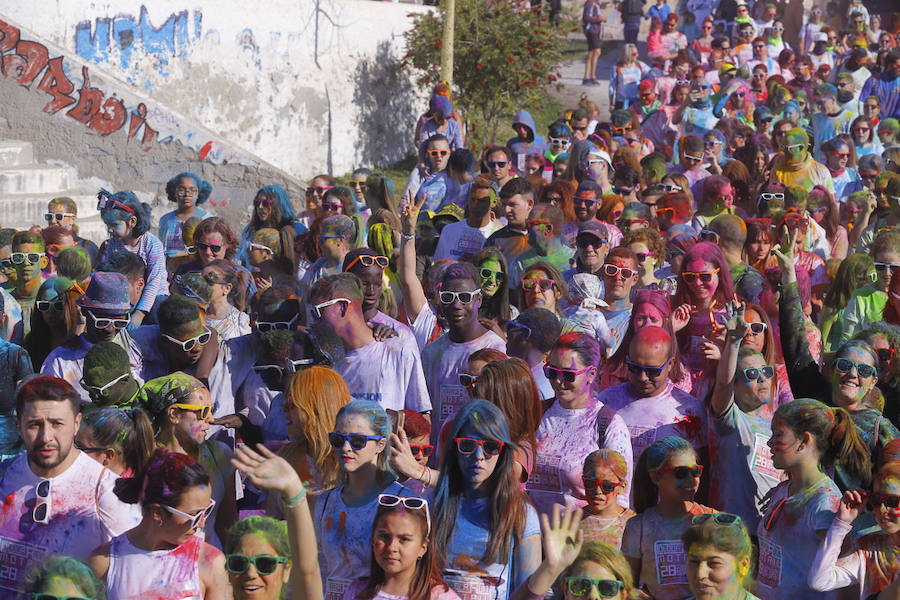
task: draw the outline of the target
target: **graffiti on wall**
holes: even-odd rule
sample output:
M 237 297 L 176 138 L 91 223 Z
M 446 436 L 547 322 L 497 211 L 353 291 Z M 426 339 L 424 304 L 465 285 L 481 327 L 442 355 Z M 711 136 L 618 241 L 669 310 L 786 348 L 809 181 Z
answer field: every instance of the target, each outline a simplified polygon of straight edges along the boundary
M 53 115 L 67 109 L 64 115 L 82 123 L 103 137 L 125 128 L 127 122 L 127 134 L 129 139 L 138 139 L 144 148 L 148 149 L 158 134 L 147 122 L 147 106 L 141 102 L 129 111 L 123 100 L 91 85 L 88 66 L 81 69 L 82 82 L 78 90 L 64 70 L 63 57 L 59 56 L 51 58 L 47 47 L 38 42 L 21 39 L 20 29 L 0 19 L 0 73 L 26 88 L 40 90 L 51 97 L 42 110 Z
M 140 50 L 155 57 L 160 70 L 164 75 L 170 57 L 186 55 L 187 49 L 192 43 L 200 38 L 202 22 L 202 13 L 198 10 L 194 11 L 192 20 L 187 10 L 171 14 L 161 26 L 155 28 L 150 22 L 146 6 L 141 6 L 139 17 L 124 15 L 113 17 L 97 18 L 94 22 L 84 21 L 77 24 L 75 28 L 75 50 L 80 57 L 96 64 L 106 63 L 112 56 L 117 57 L 123 70 L 128 69 L 135 51 Z

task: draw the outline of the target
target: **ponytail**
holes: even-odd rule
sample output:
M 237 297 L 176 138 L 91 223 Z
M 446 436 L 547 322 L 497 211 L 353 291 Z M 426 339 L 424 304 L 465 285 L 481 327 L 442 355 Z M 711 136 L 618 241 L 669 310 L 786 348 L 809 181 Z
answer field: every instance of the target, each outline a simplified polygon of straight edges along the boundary
M 134 474 L 141 472 L 155 447 L 153 428 L 148 414 L 140 408 L 126 409 L 109 406 L 90 410 L 84 414 L 80 427 L 88 433 L 100 446 L 112 449 L 122 454 L 126 466 Z
M 134 426 L 123 442 L 122 452 L 126 463 L 131 469 L 134 474 L 143 471 L 149 458 L 155 449 L 155 436 L 151 421 L 147 413 L 139 408 L 135 408 L 125 411 Z
M 638 514 L 658 504 L 659 496 L 658 488 L 651 478 L 651 472 L 663 467 L 671 456 L 682 453 L 690 453 L 696 457 L 696 452 L 687 440 L 677 436 L 668 436 L 653 443 L 642 452 L 635 468 L 633 484 L 634 508 Z

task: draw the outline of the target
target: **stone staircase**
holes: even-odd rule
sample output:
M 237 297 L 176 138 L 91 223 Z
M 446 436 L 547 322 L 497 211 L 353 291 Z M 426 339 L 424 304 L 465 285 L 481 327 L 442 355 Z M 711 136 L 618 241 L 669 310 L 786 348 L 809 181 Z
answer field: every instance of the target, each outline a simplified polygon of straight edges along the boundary
M 0 226 L 24 230 L 36 224 L 42 227 L 46 225 L 44 218 L 49 200 L 56 197 L 66 196 L 74 200 L 77 207 L 79 235 L 99 244 L 108 236 L 97 209 L 97 192 L 100 187 L 112 188 L 98 179 L 79 180 L 76 168 L 58 161 L 39 162 L 34 155 L 33 147 L 30 142 L 0 139 Z

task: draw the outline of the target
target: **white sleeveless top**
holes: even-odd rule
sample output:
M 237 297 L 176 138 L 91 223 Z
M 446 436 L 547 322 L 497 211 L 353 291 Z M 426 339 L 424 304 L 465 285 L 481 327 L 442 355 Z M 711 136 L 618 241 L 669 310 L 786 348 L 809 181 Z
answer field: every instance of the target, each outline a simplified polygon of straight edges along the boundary
M 201 537 L 193 535 L 184 543 L 174 549 L 155 551 L 144 551 L 134 546 L 124 534 L 112 539 L 110 543 L 110 562 L 107 577 L 107 600 L 137 600 L 150 597 L 159 600 L 204 600 L 199 574 L 199 558 L 204 542 Z

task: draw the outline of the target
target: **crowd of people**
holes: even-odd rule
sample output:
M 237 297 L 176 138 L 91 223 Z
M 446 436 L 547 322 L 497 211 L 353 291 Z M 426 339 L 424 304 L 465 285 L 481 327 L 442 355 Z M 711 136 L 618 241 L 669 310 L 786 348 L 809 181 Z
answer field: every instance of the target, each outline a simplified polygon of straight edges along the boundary
M 900 598 L 900 144 L 900 47 L 859 2 L 851 4 L 841 43 L 814 6 L 796 52 L 784 41 L 776 7 L 757 2 L 758 23 L 738 0 L 729 33 L 711 18 L 687 41 L 663 0 L 652 8 L 648 57 L 627 44 L 610 88 L 611 117 L 603 121 L 589 100 L 558 117 L 543 138 L 527 110 L 514 115 L 511 140 L 473 154 L 447 85 L 439 84 L 415 129 L 416 163 L 402 191 L 371 169 L 357 169 L 346 186 L 325 173 L 312 179 L 301 200 L 274 184 L 258 189 L 249 222 L 239 229 L 203 207 L 213 188 L 196 173 L 174 173 L 164 192 L 175 208 L 153 225 L 150 207 L 130 191 L 98 192 L 98 207 L 109 236 L 100 246 L 78 236 L 76 204 L 69 198 L 50 198 L 43 227 L 0 230 L 0 526 L 0 598 L 126 600 L 323 598 L 331 600 L 707 599 Z

